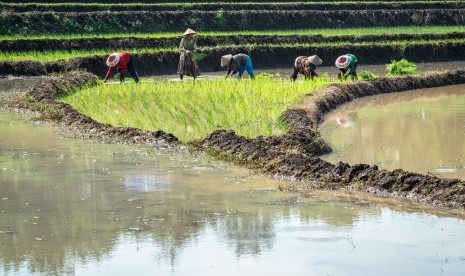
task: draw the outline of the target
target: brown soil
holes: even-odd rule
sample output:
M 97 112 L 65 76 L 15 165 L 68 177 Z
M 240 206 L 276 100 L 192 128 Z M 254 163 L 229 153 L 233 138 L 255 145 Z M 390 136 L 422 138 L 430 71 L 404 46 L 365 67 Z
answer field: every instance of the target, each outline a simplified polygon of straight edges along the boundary
M 251 56 L 254 68 L 258 69 L 267 68 L 278 68 L 287 67 L 292 68 L 296 56 L 317 54 L 321 57 L 325 65 L 331 66 L 337 56 L 350 52 L 357 56 L 360 64 L 386 64 L 395 59 L 406 58 L 413 62 L 457 61 L 465 58 L 463 51 L 465 43 L 461 42 L 439 42 L 441 43 L 419 44 L 411 43 L 405 46 L 393 44 L 389 45 L 379 45 L 373 44 L 367 45 L 319 47 L 259 47 L 255 48 L 235 47 L 228 47 L 205 49 L 200 52 L 207 54 L 205 58 L 199 61 L 199 66 L 203 72 L 219 71 L 224 70 L 219 63 L 221 55 L 232 53 L 245 53 Z M 108 68 L 105 64 L 106 56 L 90 56 L 64 61 L 43 63 L 32 61 L 0 61 L 0 75 L 41 75 L 53 73 L 61 73 L 78 69 L 86 70 L 103 78 Z M 177 52 L 169 51 L 164 52 L 145 54 L 135 54 L 135 59 L 138 71 L 140 75 L 176 74 L 179 57 Z
M 311 35 L 239 35 L 217 36 L 198 36 L 198 45 L 202 47 L 210 47 L 238 45 L 265 44 L 284 44 L 313 43 L 350 43 L 398 41 L 408 41 L 429 40 L 461 39 L 465 38 L 465 32 L 455 32 L 444 34 L 394 34 L 372 35 L 347 35 L 333 36 Z M 79 50 L 102 49 L 116 49 L 176 47 L 180 41 L 180 37 L 172 38 L 138 38 L 129 37 L 125 38 L 93 38 L 71 39 L 28 39 L 6 40 L 0 41 L 0 51 L 12 52 L 31 51 L 64 50 Z
M 464 2 L 423 2 L 419 3 L 413 2 L 396 3 L 382 2 L 366 2 L 320 3 L 302 2 L 298 3 L 294 2 L 286 3 L 256 3 L 260 1 L 252 1 L 255 3 L 193 3 L 189 5 L 184 4 L 174 5 L 148 5 L 130 4 L 130 2 L 124 1 L 125 6 L 119 5 L 102 5 L 98 4 L 78 5 L 41 5 L 33 3 L 23 4 L 0 4 L 0 10 L 7 12 L 20 12 L 43 11 L 66 12 L 115 11 L 184 11 L 191 10 L 214 11 L 225 10 L 223 11 L 240 10 L 363 10 L 400 9 L 398 10 L 409 9 L 423 10 L 426 9 L 450 9 L 465 8 Z M 107 4 L 113 4 L 118 1 L 108 1 Z M 46 2 L 53 2 L 49 0 Z M 105 2 L 100 0 L 99 2 Z M 149 2 L 154 3 L 154 1 Z

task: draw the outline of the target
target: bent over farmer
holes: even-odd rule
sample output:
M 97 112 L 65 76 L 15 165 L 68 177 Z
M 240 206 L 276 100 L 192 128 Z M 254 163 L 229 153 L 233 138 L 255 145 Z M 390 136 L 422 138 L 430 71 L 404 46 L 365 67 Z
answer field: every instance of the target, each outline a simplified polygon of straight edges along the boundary
M 255 77 L 251 59 L 248 55 L 240 53 L 235 55 L 234 56 L 230 54 L 222 56 L 221 59 L 221 67 L 223 67 L 227 66 L 228 72 L 227 70 L 226 79 L 230 74 L 231 76 L 239 72 L 238 77 L 240 80 L 245 70 L 247 71 L 251 79 L 254 79 Z
M 106 63 L 109 68 L 106 74 L 104 81 L 105 83 L 110 77 L 115 68 L 119 74 L 120 81 L 123 82 L 125 77 L 123 76 L 127 71 L 132 77 L 136 83 L 140 81 L 137 73 L 135 64 L 134 59 L 130 53 L 126 51 L 123 51 L 119 53 L 112 53 L 107 59 Z
M 189 28 L 184 32 L 184 36 L 181 41 L 179 47 L 180 57 L 177 74 L 179 74 L 182 81 L 184 75 L 191 76 L 195 79 L 196 77 L 200 75 L 200 72 L 195 55 L 197 48 L 197 39 L 195 36 L 196 32 Z
M 316 70 L 316 66 L 322 64 L 322 60 L 316 55 L 311 55 L 313 56 L 300 56 L 295 59 L 294 66 L 294 71 L 290 78 L 294 81 L 295 81 L 299 73 L 305 76 L 305 79 L 311 79 L 319 75 L 315 72 Z
M 351 54 L 347 54 L 345 55 L 339 56 L 336 60 L 335 64 L 339 69 L 338 78 L 340 79 L 344 78 L 344 79 L 348 77 L 346 76 L 351 76 L 351 80 L 355 80 L 357 79 L 357 75 L 356 71 L 357 67 L 357 59 L 355 55 Z

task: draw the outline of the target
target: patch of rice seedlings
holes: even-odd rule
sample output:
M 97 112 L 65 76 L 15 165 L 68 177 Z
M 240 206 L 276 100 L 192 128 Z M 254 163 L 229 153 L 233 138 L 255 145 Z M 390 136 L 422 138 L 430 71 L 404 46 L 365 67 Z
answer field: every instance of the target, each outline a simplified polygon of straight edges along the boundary
M 133 127 L 151 131 L 162 130 L 173 134 L 184 142 L 200 139 L 217 129 L 234 130 L 237 134 L 249 137 L 279 135 L 288 132 L 288 125 L 280 119 L 284 111 L 302 99 L 305 95 L 314 93 L 331 83 L 330 77 L 325 75 L 310 81 L 299 80 L 295 82 L 279 76 L 259 76 L 255 80 L 217 79 L 175 81 L 166 80 L 156 81 L 147 78 L 136 84 L 131 82 L 121 83 L 101 83 L 95 86 L 79 90 L 74 93 L 62 97 L 61 100 L 72 105 L 84 114 L 100 122 L 122 127 Z
M 406 34 L 419 34 L 442 33 L 461 32 L 465 31 L 465 26 L 402 26 L 400 27 L 380 27 L 358 28 L 339 28 L 283 30 L 258 30 L 218 31 L 205 31 L 199 32 L 198 36 L 220 36 L 243 35 L 252 35 L 256 36 L 263 35 L 318 35 L 328 36 L 351 35 L 359 35 Z M 69 34 L 48 34 L 30 35 L 26 34 L 10 35 L 0 35 L 0 40 L 29 39 L 66 39 L 89 38 L 122 38 L 126 37 L 147 38 L 158 38 L 183 37 L 179 32 L 161 32 L 157 33 L 115 33 Z
M 388 72 L 388 76 L 395 76 L 406 75 L 415 74 L 417 66 L 414 63 L 410 62 L 406 59 L 403 59 L 399 60 L 392 60 L 391 63 L 386 66 L 386 68 Z

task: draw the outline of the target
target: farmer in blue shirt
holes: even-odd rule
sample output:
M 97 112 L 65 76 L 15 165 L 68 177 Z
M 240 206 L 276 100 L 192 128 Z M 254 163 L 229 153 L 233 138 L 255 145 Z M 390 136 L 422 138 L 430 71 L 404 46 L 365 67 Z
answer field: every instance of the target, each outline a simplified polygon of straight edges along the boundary
M 223 67 L 227 66 L 228 70 L 226 77 L 231 76 L 238 72 L 239 72 L 238 77 L 240 79 L 246 69 L 251 79 L 255 78 L 251 59 L 248 55 L 244 54 L 240 53 L 242 54 L 230 55 L 232 54 L 226 55 L 221 57 L 221 67 Z

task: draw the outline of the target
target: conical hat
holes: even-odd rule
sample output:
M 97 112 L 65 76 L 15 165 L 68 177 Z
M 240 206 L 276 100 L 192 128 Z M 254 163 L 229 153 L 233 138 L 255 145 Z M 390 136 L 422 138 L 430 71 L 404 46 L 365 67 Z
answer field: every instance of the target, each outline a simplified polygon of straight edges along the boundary
M 221 67 L 227 66 L 231 60 L 232 58 L 232 54 L 227 54 L 229 55 L 225 55 L 221 57 Z
M 308 59 L 309 62 L 315 65 L 321 65 L 323 61 L 316 55 L 311 55 L 313 56 L 309 56 Z
M 190 28 L 188 28 L 184 33 L 183 35 L 185 36 L 191 34 L 196 34 L 196 32 Z
M 120 59 L 120 55 L 117 53 L 113 53 L 108 57 L 106 62 L 107 66 L 112 67 L 117 65 Z
M 350 59 L 347 55 L 343 55 L 339 57 L 338 57 L 335 63 L 335 65 L 339 68 L 346 68 L 350 63 Z

